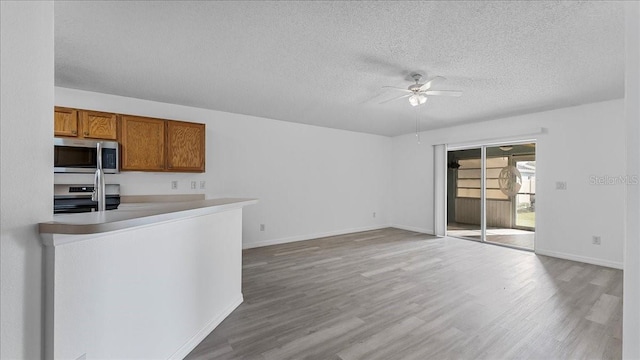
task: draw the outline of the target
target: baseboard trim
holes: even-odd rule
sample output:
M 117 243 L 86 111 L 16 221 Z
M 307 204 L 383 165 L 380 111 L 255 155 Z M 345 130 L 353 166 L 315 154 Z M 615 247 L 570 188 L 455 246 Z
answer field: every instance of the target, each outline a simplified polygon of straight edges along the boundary
M 199 344 L 228 316 L 243 302 L 243 296 L 241 292 L 238 298 L 234 301 L 221 313 L 208 323 L 174 353 L 168 358 L 179 360 L 183 359 Z
M 560 252 L 541 249 L 536 248 L 535 251 L 536 254 L 554 257 L 569 260 L 591 264 L 596 265 L 618 269 L 623 270 L 623 262 L 616 262 L 594 258 L 576 255 Z
M 346 229 L 328 232 L 303 235 L 277 239 L 273 239 L 256 242 L 248 243 L 243 243 L 243 249 L 247 249 L 267 246 L 287 243 L 310 240 L 325 237 L 342 235 L 359 232 L 383 229 L 391 226 L 387 224 L 382 225 L 377 225 L 365 227 L 357 228 Z
M 434 231 L 432 229 L 428 229 L 424 228 L 410 226 L 397 224 L 393 224 L 389 226 L 395 228 L 396 228 L 404 230 L 417 232 L 432 235 L 434 235 Z

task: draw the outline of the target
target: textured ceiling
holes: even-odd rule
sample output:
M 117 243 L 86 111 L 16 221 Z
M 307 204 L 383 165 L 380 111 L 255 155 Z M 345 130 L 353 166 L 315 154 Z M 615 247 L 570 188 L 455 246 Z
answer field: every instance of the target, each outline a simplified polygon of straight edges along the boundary
M 55 1 L 55 84 L 60 86 L 316 125 L 391 136 L 415 131 L 415 118 L 419 116 L 421 129 L 435 128 L 624 97 L 624 5 L 620 2 L 412 2 L 231 2 L 125 2 Z M 385 85 L 405 87 L 410 84 L 408 75 L 415 71 L 447 77 L 446 81 L 434 85 L 432 89 L 463 90 L 462 98 L 432 97 L 416 111 L 405 99 L 383 104 L 379 102 L 401 94 L 380 88 Z

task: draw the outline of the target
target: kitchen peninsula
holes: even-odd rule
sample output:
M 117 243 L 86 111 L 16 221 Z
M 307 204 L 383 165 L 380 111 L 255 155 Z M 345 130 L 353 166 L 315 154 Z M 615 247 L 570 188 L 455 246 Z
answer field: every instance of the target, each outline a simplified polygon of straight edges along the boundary
M 46 305 L 45 358 L 159 358 L 182 359 L 243 301 L 241 289 L 242 245 L 242 207 L 257 203 L 256 199 L 213 199 L 178 203 L 148 204 L 111 211 L 55 216 L 54 221 L 38 224 L 45 248 Z

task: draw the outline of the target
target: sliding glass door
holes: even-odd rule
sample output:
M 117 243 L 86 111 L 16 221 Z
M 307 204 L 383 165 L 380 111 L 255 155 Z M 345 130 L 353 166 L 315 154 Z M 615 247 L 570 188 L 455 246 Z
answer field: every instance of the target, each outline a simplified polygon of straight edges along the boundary
M 447 233 L 451 236 L 467 238 L 480 241 L 482 237 L 481 214 L 482 170 L 482 150 L 478 148 L 455 151 L 448 152 L 447 177 Z
M 448 151 L 447 212 L 447 235 L 531 250 L 534 250 L 535 218 L 535 143 L 516 143 Z
M 515 199 L 515 209 L 514 213 L 515 217 L 514 221 L 517 228 L 533 231 L 535 228 L 535 207 L 536 163 L 534 154 L 527 156 L 522 156 L 514 157 L 514 163 L 516 167 L 522 175 L 522 186 Z

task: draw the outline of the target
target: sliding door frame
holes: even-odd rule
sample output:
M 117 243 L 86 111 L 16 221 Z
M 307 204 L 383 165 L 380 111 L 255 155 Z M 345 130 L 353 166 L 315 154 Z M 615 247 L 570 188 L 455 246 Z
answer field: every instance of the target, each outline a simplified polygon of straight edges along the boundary
M 536 146 L 534 155 L 537 159 L 538 146 L 538 142 L 536 138 L 526 138 L 522 139 L 515 139 L 490 141 L 456 144 L 444 144 L 445 156 L 451 151 L 476 149 L 481 148 L 481 184 L 481 195 L 480 199 L 481 205 L 481 212 L 480 217 L 481 221 L 481 235 L 480 242 L 520 249 L 522 248 L 503 245 L 486 241 L 487 228 L 486 215 L 486 149 L 492 147 L 496 147 L 508 145 L 518 145 L 534 143 Z M 449 237 L 447 225 L 448 221 L 446 200 L 443 204 L 440 202 L 434 204 L 436 214 L 441 213 L 445 216 L 436 217 L 439 221 L 444 217 L 444 235 Z M 446 167 L 447 165 L 445 160 L 444 169 L 444 184 L 448 183 Z M 536 244 L 535 238 L 537 233 L 537 223 L 534 232 L 534 253 Z M 437 198 L 442 195 L 436 194 Z M 445 187 L 445 198 L 447 189 Z
M 536 226 L 532 227 L 518 226 L 517 223 L 517 200 L 512 203 L 512 218 L 513 228 L 522 230 L 533 231 L 535 232 Z M 532 154 L 526 154 L 511 156 L 510 161 L 510 165 L 516 166 L 518 161 L 536 160 L 535 152 Z M 536 177 L 537 179 L 537 173 Z M 534 195 L 535 197 L 535 192 Z M 537 172 L 537 168 L 536 171 Z

